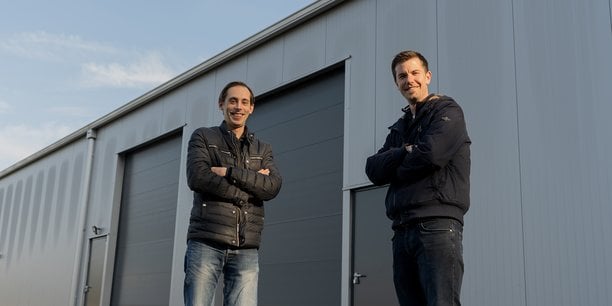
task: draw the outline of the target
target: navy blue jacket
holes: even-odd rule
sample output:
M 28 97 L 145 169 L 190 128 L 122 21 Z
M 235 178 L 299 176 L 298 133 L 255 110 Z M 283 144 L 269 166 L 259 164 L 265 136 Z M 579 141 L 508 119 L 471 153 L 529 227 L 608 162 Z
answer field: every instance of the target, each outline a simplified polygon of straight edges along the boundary
M 417 103 L 417 110 L 415 118 L 407 107 L 402 110 L 406 113 L 392 126 L 383 146 L 378 152 L 367 159 L 366 166 L 366 174 L 375 185 L 389 184 L 385 203 L 387 216 L 393 221 L 393 227 L 408 224 L 416 220 L 436 217 L 453 218 L 463 222 L 463 216 L 468 211 L 470 203 L 470 139 L 468 135 L 462 109 L 451 97 L 431 94 L 423 103 Z M 405 145 L 413 145 L 412 152 L 407 151 Z
M 242 140 L 238 140 L 232 132 L 228 131 L 224 121 L 219 127 L 199 128 L 192 133 L 188 146 L 187 167 L 187 182 L 194 195 L 187 238 L 210 242 L 234 248 L 259 248 L 264 222 L 264 202 L 273 199 L 280 191 L 282 179 L 273 159 L 271 146 L 257 139 L 253 134 L 246 131 Z M 228 168 L 226 177 L 221 177 L 211 171 L 212 166 Z M 261 169 L 270 169 L 269 175 L 257 173 Z

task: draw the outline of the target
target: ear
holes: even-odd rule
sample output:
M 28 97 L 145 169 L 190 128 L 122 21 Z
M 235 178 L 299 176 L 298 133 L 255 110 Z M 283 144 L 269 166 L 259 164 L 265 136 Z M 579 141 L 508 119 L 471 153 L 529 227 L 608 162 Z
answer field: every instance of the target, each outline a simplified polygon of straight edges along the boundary
M 432 75 L 431 71 L 427 71 L 426 76 L 427 83 L 425 84 L 429 85 L 431 81 Z

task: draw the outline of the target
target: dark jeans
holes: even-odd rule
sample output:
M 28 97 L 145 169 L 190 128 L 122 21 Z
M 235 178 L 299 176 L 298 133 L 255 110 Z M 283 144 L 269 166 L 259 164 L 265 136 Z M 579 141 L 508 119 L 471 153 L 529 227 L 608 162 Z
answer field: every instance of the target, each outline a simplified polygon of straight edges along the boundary
M 463 228 L 461 223 L 455 219 L 436 218 L 413 224 L 396 230 L 393 240 L 393 261 L 394 281 L 396 292 L 400 305 L 405 306 L 441 306 L 460 305 L 460 292 L 464 268 L 462 253 L 462 236 Z

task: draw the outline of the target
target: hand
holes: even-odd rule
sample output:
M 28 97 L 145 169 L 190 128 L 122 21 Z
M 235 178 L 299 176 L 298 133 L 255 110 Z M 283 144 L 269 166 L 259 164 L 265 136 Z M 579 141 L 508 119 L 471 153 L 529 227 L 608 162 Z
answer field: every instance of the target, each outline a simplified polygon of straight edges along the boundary
M 414 148 L 414 146 L 413 145 L 405 144 L 404 146 L 406 150 L 408 153 L 412 153 L 412 152 Z
M 220 176 L 225 177 L 227 173 L 227 168 L 225 167 L 211 167 L 211 171 L 217 175 Z
M 266 175 L 269 175 L 270 172 L 269 169 L 267 169 L 263 168 L 265 169 L 260 169 L 258 172 L 258 173 Z

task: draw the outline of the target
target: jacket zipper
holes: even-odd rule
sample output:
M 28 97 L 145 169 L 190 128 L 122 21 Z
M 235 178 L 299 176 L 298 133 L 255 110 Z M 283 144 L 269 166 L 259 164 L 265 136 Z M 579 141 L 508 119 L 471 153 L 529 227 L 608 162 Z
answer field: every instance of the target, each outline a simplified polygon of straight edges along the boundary
M 231 141 L 232 147 L 232 151 L 235 156 L 235 160 L 236 160 L 235 166 L 239 166 L 242 162 L 241 145 L 239 141 L 237 141 L 236 137 L 230 132 Z M 236 246 L 240 246 L 240 220 L 242 212 L 241 211 L 239 207 L 236 207 Z
M 232 141 L 232 151 L 236 158 L 236 166 L 244 166 L 245 168 L 249 168 L 246 164 L 246 159 L 242 150 L 242 145 L 240 141 L 235 138 L 237 137 L 230 132 L 230 136 Z M 242 216 L 242 212 L 240 208 L 236 207 L 236 246 L 240 246 L 240 219 Z
M 236 208 L 236 246 L 240 246 L 240 234 L 239 236 L 240 230 L 240 220 L 241 212 L 239 208 Z

